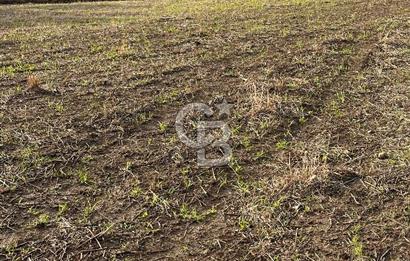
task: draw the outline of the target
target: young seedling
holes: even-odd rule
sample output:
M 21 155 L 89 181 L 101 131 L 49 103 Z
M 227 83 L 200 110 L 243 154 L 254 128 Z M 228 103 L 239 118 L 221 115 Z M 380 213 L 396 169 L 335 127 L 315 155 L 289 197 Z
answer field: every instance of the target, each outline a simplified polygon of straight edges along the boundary
M 40 214 L 37 218 L 37 219 L 34 224 L 34 227 L 43 227 L 49 223 L 50 219 L 49 215 L 47 214 Z
M 132 190 L 130 192 L 130 196 L 134 198 L 135 198 L 142 194 L 142 189 L 138 186 L 134 186 Z
M 282 141 L 278 141 L 275 145 L 275 147 L 279 150 L 284 150 L 288 148 L 289 142 L 285 140 L 280 140 Z
M 159 122 L 159 130 L 161 133 L 165 133 L 168 128 L 168 124 L 164 122 Z
M 58 209 L 58 211 L 57 216 L 61 216 L 65 214 L 67 212 L 68 208 L 68 204 L 66 203 L 61 203 L 63 204 L 59 204 Z
M 287 197 L 281 196 L 280 195 L 279 199 L 278 199 L 272 203 L 272 209 L 275 210 L 281 207 L 282 203 L 286 198 Z
M 241 144 L 246 150 L 250 149 L 252 145 L 251 144 L 250 138 L 248 136 L 244 136 L 241 141 Z
M 363 257 L 363 245 L 361 241 L 359 233 L 361 229 L 361 227 L 360 225 L 356 225 L 353 229 L 352 233 L 352 237 L 351 242 L 353 255 L 357 260 L 361 260 Z
M 255 155 L 253 159 L 255 160 L 255 161 L 266 158 L 266 153 L 262 150 L 258 151 L 255 153 Z
M 229 166 L 234 172 L 234 173 L 238 174 L 242 172 L 243 169 L 242 166 L 239 165 L 238 160 L 233 157 L 232 156 L 229 164 Z
M 245 194 L 251 193 L 250 192 L 249 184 L 241 179 L 242 178 L 238 178 L 237 181 L 237 187 L 239 191 Z
M 243 231 L 247 230 L 250 226 L 249 220 L 248 222 L 245 218 L 241 217 L 240 217 L 238 222 L 239 228 L 242 232 Z
M 195 222 L 200 222 L 204 220 L 207 217 L 216 213 L 217 212 L 215 208 L 211 207 L 213 208 L 209 209 L 202 213 L 199 212 L 195 209 L 194 208 L 190 209 L 187 204 L 184 203 L 180 208 L 180 215 L 183 219 L 187 220 L 191 220 Z
M 95 209 L 95 205 L 90 205 L 88 202 L 88 204 L 83 210 L 82 217 L 81 221 L 84 222 L 88 221 L 89 218 L 94 211 Z
M 55 111 L 60 113 L 64 111 L 64 107 L 62 103 L 60 102 L 48 102 L 48 107 L 51 109 L 55 110 Z
M 83 169 L 79 169 L 81 170 L 78 170 L 77 175 L 79 179 L 80 184 L 84 184 L 83 185 L 89 184 L 89 175 L 87 171 L 88 170 Z

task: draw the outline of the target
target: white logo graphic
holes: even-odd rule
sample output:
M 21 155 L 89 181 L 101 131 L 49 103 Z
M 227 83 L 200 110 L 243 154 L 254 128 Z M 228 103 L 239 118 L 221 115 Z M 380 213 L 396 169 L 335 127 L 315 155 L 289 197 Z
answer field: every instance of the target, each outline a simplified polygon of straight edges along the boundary
M 222 121 L 199 121 L 197 124 L 197 140 L 191 140 L 187 135 L 184 128 L 184 120 L 189 113 L 193 113 L 197 111 L 202 113 L 209 117 L 214 114 L 213 110 L 207 105 L 203 103 L 193 103 L 187 105 L 180 110 L 176 118 L 176 124 L 175 124 L 177 133 L 180 140 L 189 147 L 197 149 L 197 155 L 198 165 L 202 167 L 209 167 L 220 166 L 228 164 L 233 151 L 227 142 L 230 137 L 230 130 L 227 124 Z M 205 149 L 208 145 L 213 148 L 218 148 L 222 149 L 222 157 L 215 159 L 207 159 L 205 153 Z M 230 110 L 233 105 L 229 104 L 224 100 L 224 102 L 215 106 L 219 109 L 219 116 L 224 115 L 230 115 Z M 218 129 L 222 130 L 222 137 L 218 140 L 211 134 L 206 135 L 206 131 L 211 129 Z

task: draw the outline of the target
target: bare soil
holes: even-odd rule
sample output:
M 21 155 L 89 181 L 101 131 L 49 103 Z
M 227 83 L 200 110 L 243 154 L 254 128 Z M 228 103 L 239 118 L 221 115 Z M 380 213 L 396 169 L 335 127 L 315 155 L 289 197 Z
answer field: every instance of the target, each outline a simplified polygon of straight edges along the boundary
M 0 5 L 0 260 L 297 260 L 410 260 L 410 88 L 410 2 L 406 0 L 226 0 L 139 1 L 56 4 Z M 189 103 L 202 102 L 213 107 L 224 99 L 234 105 L 231 116 L 223 118 L 233 130 L 230 142 L 234 155 L 228 166 L 204 168 L 197 167 L 196 151 L 179 141 L 174 125 L 177 112 Z

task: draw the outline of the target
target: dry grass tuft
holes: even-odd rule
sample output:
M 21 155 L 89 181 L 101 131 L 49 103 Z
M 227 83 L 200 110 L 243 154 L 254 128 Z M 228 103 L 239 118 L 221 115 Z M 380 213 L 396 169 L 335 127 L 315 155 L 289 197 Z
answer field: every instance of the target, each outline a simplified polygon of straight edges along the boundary
M 249 88 L 250 92 L 249 98 L 250 102 L 250 106 L 249 115 L 254 116 L 262 112 L 267 112 L 272 113 L 276 110 L 281 101 L 281 97 L 277 95 L 269 93 L 269 87 L 264 84 L 251 83 Z
M 288 168 L 289 170 L 289 174 L 288 179 L 286 183 L 300 182 L 309 183 L 317 179 L 321 180 L 327 177 L 329 173 L 329 167 L 327 163 L 321 160 L 320 156 L 310 152 L 305 151 L 301 156 L 300 161 L 295 167 L 289 164 Z
M 34 90 L 39 88 L 40 82 L 37 76 L 33 75 L 29 75 L 27 78 L 27 86 L 28 90 Z

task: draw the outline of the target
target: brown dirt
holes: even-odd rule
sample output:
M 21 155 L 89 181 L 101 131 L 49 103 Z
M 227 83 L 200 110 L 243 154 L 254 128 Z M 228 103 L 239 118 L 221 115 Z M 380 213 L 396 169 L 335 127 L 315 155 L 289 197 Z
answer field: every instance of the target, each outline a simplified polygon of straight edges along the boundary
M 405 0 L 364 1 L 264 0 L 196 1 L 142 1 L 40 5 L 0 6 L 0 259 L 63 260 L 93 259 L 150 260 L 408 260 L 410 213 L 410 91 L 410 3 Z M 174 126 L 176 115 L 181 108 L 192 102 L 203 102 L 213 106 L 224 98 L 234 105 L 233 114 L 226 120 L 233 132 L 230 142 L 235 156 L 229 166 L 200 169 L 196 164 L 196 153 L 178 140 Z M 30 91 L 27 84 L 28 76 L 37 78 L 40 91 Z

